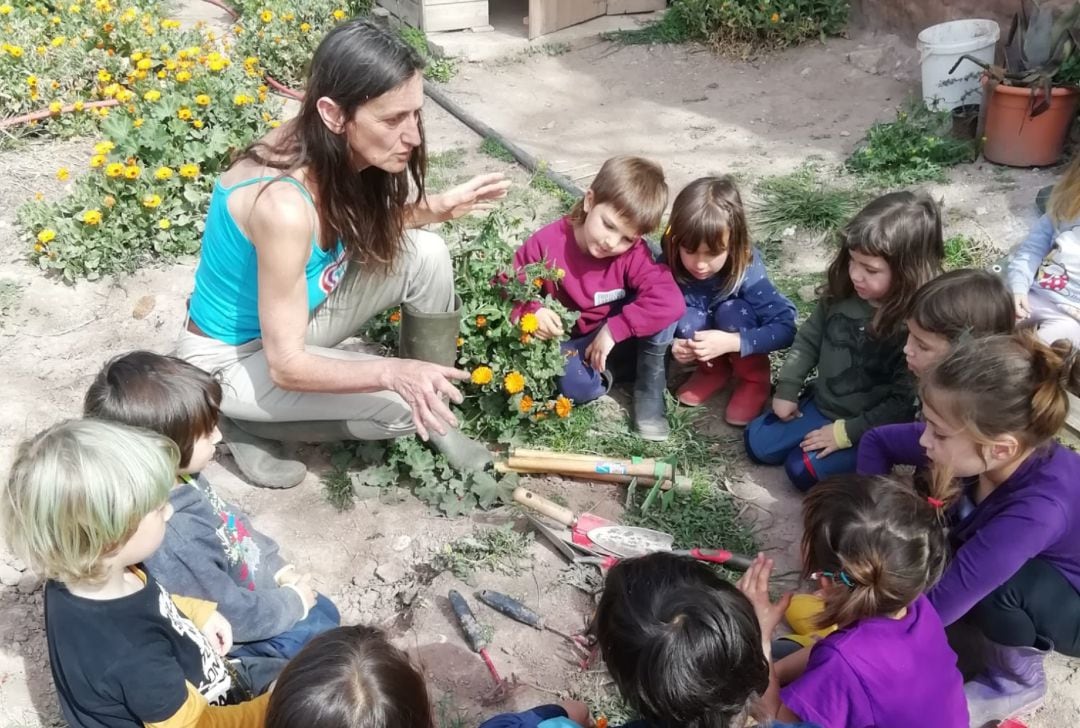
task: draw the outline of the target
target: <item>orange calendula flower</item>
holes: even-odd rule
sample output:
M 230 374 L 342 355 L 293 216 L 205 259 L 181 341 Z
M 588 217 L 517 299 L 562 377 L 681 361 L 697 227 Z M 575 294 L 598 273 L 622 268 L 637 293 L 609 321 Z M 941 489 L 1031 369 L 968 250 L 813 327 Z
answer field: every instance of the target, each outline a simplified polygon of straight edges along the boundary
M 573 407 L 572 401 L 564 396 L 560 396 L 556 399 L 555 406 L 555 411 L 559 418 L 565 418 L 569 416 Z
M 521 399 L 519 403 L 519 411 L 523 414 L 528 414 L 532 410 L 534 403 L 532 397 L 528 395 L 524 395 Z
M 596 719 L 595 724 L 596 728 L 607 728 L 608 724 L 608 718 L 602 714 Z
M 399 322 L 401 318 L 401 314 L 400 310 L 395 310 L 390 314 L 389 319 L 390 323 L 395 323 Z
M 543 284 L 543 279 L 538 277 L 533 280 L 533 285 L 537 288 L 541 288 Z
M 780 19 L 780 17 L 779 13 L 775 12 L 770 16 L 770 21 L 774 24 L 778 23 Z
M 537 316 L 533 313 L 526 313 L 521 318 L 519 323 L 521 331 L 526 334 L 530 334 L 537 331 L 539 324 Z
M 521 344 L 526 345 L 531 344 L 532 338 L 531 334 L 524 333 L 520 336 L 519 340 Z
M 484 385 L 490 383 L 493 377 L 493 372 L 491 368 L 486 366 L 479 366 L 472 371 L 470 380 L 473 384 L 480 385 Z
M 506 392 L 512 395 L 521 392 L 525 386 L 525 377 L 519 372 L 515 371 L 511 371 L 503 378 L 503 385 Z
M 476 326 L 479 328 L 483 328 L 487 325 L 487 321 L 486 316 L 480 315 L 476 317 Z

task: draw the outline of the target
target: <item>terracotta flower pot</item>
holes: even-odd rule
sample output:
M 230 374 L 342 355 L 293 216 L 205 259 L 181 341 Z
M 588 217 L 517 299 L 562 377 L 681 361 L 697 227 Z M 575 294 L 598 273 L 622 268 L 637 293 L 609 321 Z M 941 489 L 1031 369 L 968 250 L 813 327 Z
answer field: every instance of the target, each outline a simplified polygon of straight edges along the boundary
M 1007 86 L 999 83 L 990 98 L 984 137 L 983 155 L 988 161 L 1005 165 L 1022 167 L 1051 165 L 1059 160 L 1072 122 L 1076 116 L 1080 93 L 1076 88 L 1052 88 L 1049 108 L 1034 118 L 1030 114 L 1032 100 L 1030 88 Z

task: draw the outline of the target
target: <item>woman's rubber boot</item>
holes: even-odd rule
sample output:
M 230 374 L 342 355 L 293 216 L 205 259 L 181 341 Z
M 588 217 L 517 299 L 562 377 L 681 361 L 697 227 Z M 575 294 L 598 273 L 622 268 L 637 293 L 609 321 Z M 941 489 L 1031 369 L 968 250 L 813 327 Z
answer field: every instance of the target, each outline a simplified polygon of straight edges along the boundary
M 1035 647 L 1014 647 L 997 644 L 987 640 L 984 646 L 987 666 L 983 672 L 964 686 L 968 704 L 971 728 L 980 728 L 990 721 L 1007 719 L 1033 710 L 1041 704 L 1047 690 L 1044 661 L 1053 646 L 1041 637 Z
M 279 440 L 263 438 L 246 431 L 240 422 L 221 416 L 218 424 L 224 444 L 228 447 L 238 467 L 246 478 L 254 485 L 265 488 L 280 489 L 291 488 L 302 482 L 308 471 L 304 463 L 288 455 Z
M 731 355 L 725 355 L 706 362 L 700 362 L 691 376 L 677 391 L 676 395 L 679 402 L 684 405 L 692 407 L 700 406 L 706 401 L 726 386 L 731 376 Z
M 769 356 L 764 354 L 758 354 L 743 357 L 732 354 L 732 370 L 736 382 L 725 413 L 725 421 L 734 426 L 745 426 L 761 413 L 771 393 L 771 374 Z
M 438 313 L 421 312 L 409 304 L 403 304 L 399 342 L 399 357 L 424 361 L 454 367 L 457 354 L 457 339 L 459 335 L 461 302 L 459 297 L 455 296 L 454 311 Z M 451 466 L 458 470 L 469 471 L 484 470 L 493 463 L 493 458 L 486 446 L 467 437 L 455 428 L 449 428 L 443 436 L 430 429 L 430 441 L 434 448 L 444 455 Z
M 245 421 L 237 424 L 248 433 L 262 438 L 284 442 L 321 443 L 352 441 L 357 439 L 350 430 L 346 421 L 327 420 L 321 421 L 261 422 Z
M 670 426 L 667 419 L 665 398 L 666 386 L 666 357 L 668 348 L 668 344 L 654 344 L 639 340 L 633 401 L 634 417 L 634 426 L 639 435 L 646 440 L 658 442 L 666 441 L 670 434 Z

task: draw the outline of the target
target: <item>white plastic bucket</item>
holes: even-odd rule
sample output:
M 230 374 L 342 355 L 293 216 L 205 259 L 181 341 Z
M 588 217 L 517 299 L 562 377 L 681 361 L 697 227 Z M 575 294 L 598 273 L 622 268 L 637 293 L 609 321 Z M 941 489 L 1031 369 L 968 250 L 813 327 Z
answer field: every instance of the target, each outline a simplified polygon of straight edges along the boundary
M 918 35 L 917 46 L 921 56 L 921 63 L 923 98 L 928 107 L 947 111 L 964 104 L 976 104 L 980 102 L 980 79 L 983 69 L 968 60 L 963 61 L 950 76 L 949 71 L 961 56 L 969 54 L 989 64 L 994 62 L 995 48 L 1000 36 L 1000 27 L 996 21 L 981 19 L 967 19 L 943 23 L 926 28 Z

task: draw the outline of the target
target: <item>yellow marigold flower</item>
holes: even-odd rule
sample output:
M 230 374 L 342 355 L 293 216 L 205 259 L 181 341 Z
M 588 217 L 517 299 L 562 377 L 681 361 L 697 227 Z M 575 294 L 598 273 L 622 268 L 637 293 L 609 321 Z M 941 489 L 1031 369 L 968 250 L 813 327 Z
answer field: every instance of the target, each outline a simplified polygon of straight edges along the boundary
M 121 88 L 116 92 L 115 99 L 121 103 L 125 103 L 131 100 L 135 93 L 125 88 Z
M 103 199 L 103 203 L 106 208 L 110 209 L 115 206 L 116 202 L 116 198 L 111 195 L 106 195 Z
M 82 112 L 86 106 L 82 100 L 79 100 L 73 103 L 73 110 L 77 112 Z
M 29 75 L 26 80 L 27 85 L 32 88 L 36 86 L 38 82 L 38 78 L 34 75 Z
M 177 66 L 177 62 L 172 59 L 168 59 L 165 63 L 165 70 L 172 71 L 176 70 Z
M 98 12 L 103 13 L 109 12 L 112 8 L 108 0 L 95 0 L 95 8 Z
M 161 92 L 155 89 L 151 89 L 145 93 L 143 97 L 145 101 L 151 102 L 155 102 L 161 99 Z
M 113 98 L 120 89 L 119 85 L 115 83 L 111 83 L 103 88 L 101 91 L 101 95 L 106 98 Z
M 102 220 L 102 213 L 96 209 L 92 209 L 84 212 L 82 216 L 82 221 L 88 225 L 98 225 Z
M 0 15 L 8 15 L 13 11 L 13 7 L 9 4 L 0 5 Z
M 157 208 L 161 204 L 162 200 L 161 196 L 157 194 L 145 194 L 142 199 L 142 203 L 144 207 L 151 209 Z
M 490 367 L 484 366 L 479 366 L 472 371 L 471 376 L 471 383 L 478 385 L 484 385 L 490 383 L 493 377 L 493 372 Z
M 461 336 L 456 339 L 456 346 L 459 348 L 464 345 L 464 340 Z
M 281 121 L 277 120 L 271 120 L 269 123 L 269 127 L 273 129 L 277 128 L 281 125 Z
M 123 171 L 123 175 L 125 179 L 132 180 L 138 179 L 141 174 L 141 168 L 136 165 L 130 165 L 125 167 Z
M 244 59 L 244 66 L 252 66 L 257 65 L 259 61 L 257 57 L 253 56 L 249 56 Z
M 519 410 L 522 414 L 528 414 L 533 409 L 534 402 L 531 396 L 527 395 L 523 395 L 520 401 L 518 406 Z
M 60 17 L 58 16 L 52 16 L 50 19 L 50 23 L 54 25 L 59 25 L 62 21 Z
M 176 73 L 176 79 L 177 83 L 186 83 L 191 80 L 192 75 L 189 71 L 183 70 Z
M 555 406 L 555 411 L 559 418 L 565 418 L 569 416 L 573 407 L 572 401 L 564 396 L 560 396 L 556 399 Z
M 194 100 L 197 105 L 205 107 L 210 105 L 211 101 L 211 97 L 206 94 L 198 94 Z
M 171 222 L 168 218 L 164 218 L 158 221 L 158 225 L 159 229 L 164 230 L 168 230 L 171 226 Z
M 56 238 L 56 231 L 50 228 L 45 228 L 38 233 L 37 240 L 42 244 L 46 244 Z
M 40 95 L 37 89 L 33 88 L 30 93 L 30 98 L 35 101 L 39 99 Z
M 42 192 L 38 191 L 39 192 L 35 192 L 34 199 L 39 202 L 44 200 L 44 195 Z
M 50 88 L 53 90 L 57 90 L 59 89 L 61 85 L 58 81 L 54 80 L 50 83 Z
M 543 287 L 543 282 L 544 282 L 542 278 L 536 277 L 538 278 L 533 279 L 533 283 L 534 287 L 539 288 Z
M 109 108 L 95 108 L 94 111 L 95 114 L 103 119 L 109 115 Z
M 39 253 L 40 253 L 44 252 L 45 248 L 42 244 L 38 243 L 35 243 L 33 247 L 34 252 Z
M 120 20 L 125 23 L 130 23 L 135 21 L 137 17 L 137 10 L 134 8 L 128 8 L 120 15 Z
M 156 75 L 158 79 L 163 79 L 167 78 L 168 74 L 167 70 L 162 69 L 158 71 L 157 71 Z
M 62 167 L 57 170 L 56 175 L 57 179 L 61 181 L 65 181 L 69 179 L 70 175 L 70 170 L 66 167 Z
M 62 36 L 59 36 L 52 39 L 49 43 L 54 47 L 59 47 L 65 44 L 67 41 L 66 37 Z
M 93 168 L 99 168 L 104 164 L 106 159 L 105 155 L 100 154 L 96 154 L 91 157 L 90 162 L 90 166 Z
M 51 115 L 57 115 L 61 113 L 62 109 L 62 103 L 58 101 L 54 101 L 49 104 L 48 108 Z
M 192 123 L 193 127 L 197 129 L 202 129 L 204 125 L 204 122 L 200 119 L 195 119 Z
M 233 96 L 233 101 L 234 105 L 238 106 L 242 106 L 249 105 L 254 102 L 254 98 L 249 95 L 240 93 Z
M 214 72 L 219 72 L 223 70 L 228 63 L 224 60 L 213 60 L 208 63 L 208 69 Z
M 778 23 L 780 19 L 780 17 L 779 13 L 775 12 L 770 16 L 770 21 L 774 24 Z
M 166 166 L 161 166 L 155 171 L 154 175 L 157 180 L 162 180 L 162 181 L 170 179 L 174 173 L 170 167 Z
M 141 70 L 149 70 L 153 65 L 152 59 L 148 58 L 143 58 L 137 62 L 137 68 Z
M 525 379 L 523 375 L 516 371 L 511 371 L 503 378 L 503 385 L 506 392 L 512 395 L 521 392 L 525 386 Z
M 306 22 L 302 22 L 299 27 L 302 33 L 308 33 L 311 29 L 311 25 Z
M 268 9 L 263 9 L 260 13 L 260 18 L 263 23 L 269 23 L 273 20 L 274 16 L 273 12 Z
M 77 14 L 81 12 L 81 6 L 77 4 L 73 4 L 68 7 L 68 10 L 70 13 Z
M 137 51 L 130 56 L 131 60 L 135 62 L 140 62 L 144 59 L 144 55 L 141 51 Z
M 520 320 L 520 328 L 523 333 L 530 334 L 537 331 L 539 324 L 537 316 L 533 313 L 525 313 Z
M 480 315 L 475 318 L 476 327 L 481 328 L 486 327 L 487 323 L 486 316 Z
M 199 165 L 192 163 L 184 164 L 179 167 L 178 173 L 182 178 L 192 179 L 198 176 L 199 172 Z
M 341 9 L 335 9 L 332 14 L 333 18 L 338 21 L 344 20 L 347 14 Z
M 133 127 L 136 128 L 140 128 L 144 123 L 144 119 L 142 118 L 137 118 L 133 120 Z

